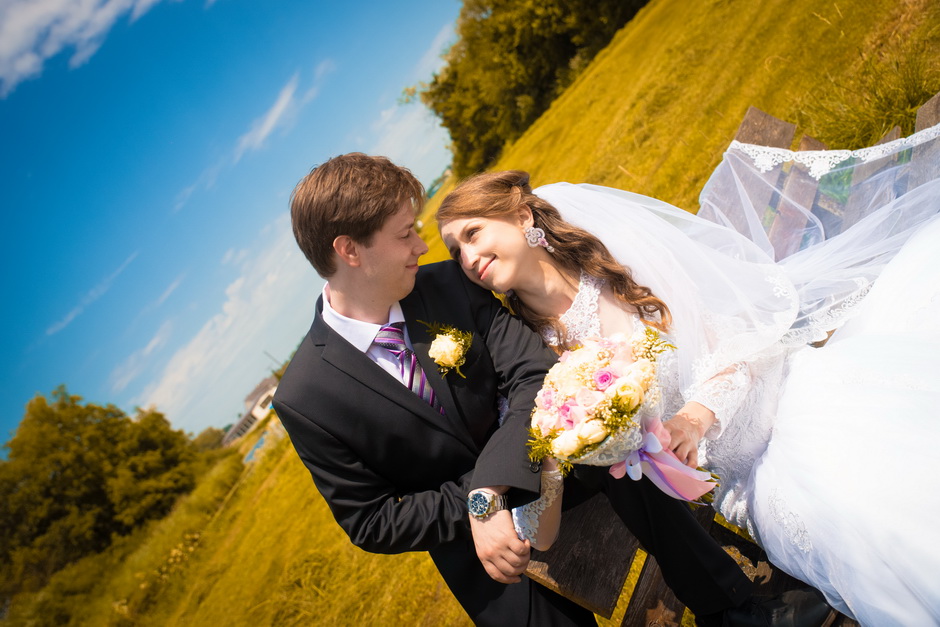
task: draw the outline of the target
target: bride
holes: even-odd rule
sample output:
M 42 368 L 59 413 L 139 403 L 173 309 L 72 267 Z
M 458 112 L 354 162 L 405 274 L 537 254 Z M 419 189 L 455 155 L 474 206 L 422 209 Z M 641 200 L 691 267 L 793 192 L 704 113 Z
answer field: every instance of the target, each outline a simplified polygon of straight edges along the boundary
M 940 222 L 940 129 L 940 125 L 891 143 L 864 150 L 798 152 L 734 143 L 703 191 L 698 216 L 650 198 L 610 188 L 560 183 L 531 190 L 526 172 L 513 171 L 482 174 L 465 181 L 444 200 L 436 215 L 444 243 L 472 281 L 507 297 L 510 306 L 558 350 L 571 348 L 587 337 L 638 333 L 648 324 L 665 332 L 677 349 L 659 358 L 660 405 L 673 452 L 690 467 L 703 466 L 720 476 L 713 506 L 729 521 L 748 530 L 778 567 L 820 589 L 835 608 L 869 625 L 940 623 L 940 502 L 933 492 L 935 444 L 940 438 Z M 817 179 L 819 192 L 804 205 L 780 182 L 782 172 Z M 822 349 L 810 347 L 837 331 Z

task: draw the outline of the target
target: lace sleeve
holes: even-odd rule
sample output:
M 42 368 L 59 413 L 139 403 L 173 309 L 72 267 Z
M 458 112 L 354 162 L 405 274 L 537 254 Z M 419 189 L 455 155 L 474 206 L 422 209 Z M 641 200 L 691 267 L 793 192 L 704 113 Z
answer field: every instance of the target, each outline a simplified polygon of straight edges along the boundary
M 715 423 L 703 434 L 706 439 L 713 440 L 719 437 L 724 431 L 730 420 L 744 400 L 751 382 L 750 370 L 747 364 L 743 362 L 737 362 L 718 374 L 699 385 L 691 396 L 690 400 L 701 404 L 713 412 L 716 417 Z
M 552 534 L 552 538 L 539 538 L 539 527 L 543 516 L 562 494 L 563 490 L 563 478 L 559 470 L 543 471 L 541 477 L 541 494 L 540 498 L 525 505 L 512 509 L 512 515 L 515 528 L 520 539 L 528 539 L 533 546 L 541 546 L 552 542 L 557 529 L 544 532 Z

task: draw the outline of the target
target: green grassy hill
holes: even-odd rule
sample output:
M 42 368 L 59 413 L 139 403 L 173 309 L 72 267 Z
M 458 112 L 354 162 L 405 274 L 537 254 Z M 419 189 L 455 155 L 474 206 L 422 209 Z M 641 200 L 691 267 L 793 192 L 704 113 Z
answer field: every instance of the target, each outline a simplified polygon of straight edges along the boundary
M 855 148 L 873 143 L 895 124 L 902 123 L 906 135 L 912 131 L 915 108 L 940 89 L 940 5 L 930 0 L 874 0 L 865 2 L 800 0 L 764 0 L 758 3 L 736 0 L 654 0 L 632 20 L 526 134 L 506 150 L 492 169 L 523 169 L 531 172 L 533 185 L 563 181 L 614 186 L 659 198 L 694 212 L 701 188 L 722 157 L 748 107 L 753 105 L 781 119 L 798 123 L 798 134 L 807 133 L 835 148 Z M 437 243 L 434 222 L 427 218 L 424 234 L 435 244 L 426 261 L 446 259 L 446 252 Z M 452 180 L 428 203 L 428 217 L 452 185 Z
M 810 0 L 653 0 L 612 42 L 524 136 L 506 150 L 496 167 L 528 169 L 536 185 L 564 180 L 624 187 L 694 210 L 698 193 L 751 104 L 789 121 L 830 144 L 840 128 L 868 125 L 877 138 L 880 111 L 906 113 L 905 96 L 917 90 L 901 80 L 901 68 L 918 66 L 909 82 L 937 92 L 940 86 L 929 65 L 940 58 L 940 7 L 931 0 L 883 0 L 822 2 Z M 20 600 L 11 613 L 11 624 L 63 624 L 70 611 L 75 624 L 114 625 L 456 625 L 469 624 L 425 554 L 381 556 L 367 554 L 352 546 L 334 521 L 286 438 L 270 446 L 263 458 L 241 469 L 239 456 L 226 459 L 171 516 L 93 563 L 77 564 L 37 596 Z M 427 207 L 423 232 L 433 247 L 426 262 L 446 257 L 430 215 L 454 182 L 448 180 Z M 885 82 L 887 96 L 872 100 L 870 86 Z M 623 607 L 610 623 L 619 624 Z M 845 105 L 855 117 L 839 111 Z

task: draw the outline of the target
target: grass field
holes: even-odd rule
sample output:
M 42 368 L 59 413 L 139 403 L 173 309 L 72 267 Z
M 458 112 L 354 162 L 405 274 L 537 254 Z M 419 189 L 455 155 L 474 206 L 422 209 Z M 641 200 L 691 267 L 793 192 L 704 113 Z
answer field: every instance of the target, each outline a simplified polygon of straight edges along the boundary
M 940 4 L 927 0 L 889 0 L 820 2 L 813 0 L 765 0 L 758 2 L 723 0 L 655 0 L 637 15 L 523 137 L 507 148 L 492 169 L 522 169 L 531 172 L 533 186 L 560 181 L 606 185 L 657 197 L 687 210 L 696 211 L 698 194 L 729 144 L 748 107 L 753 105 L 781 119 L 798 123 L 797 140 L 804 131 L 834 148 L 855 148 L 875 142 L 896 123 L 905 123 L 907 133 L 912 131 L 915 107 L 940 89 Z M 450 181 L 428 205 L 423 234 L 433 243 L 426 262 L 447 258 L 430 216 L 454 181 Z
M 880 0 L 825 2 L 806 0 L 655 0 L 630 23 L 522 138 L 506 149 L 496 169 L 517 168 L 531 171 L 535 185 L 557 181 L 586 182 L 628 188 L 695 211 L 697 195 L 750 105 L 799 124 L 802 129 L 829 143 L 847 123 L 870 126 L 869 136 L 885 125 L 878 112 L 904 108 L 904 94 L 872 103 L 863 89 L 879 76 L 889 83 L 902 73 L 890 69 L 920 61 L 919 80 L 935 92 L 940 88 L 930 64 L 940 57 L 940 8 L 933 0 Z M 57 596 L 60 605 L 83 608 L 74 624 L 119 625 L 469 625 L 425 554 L 382 556 L 367 554 L 352 546 L 335 522 L 285 437 L 243 472 L 235 457 L 220 462 L 189 501 L 147 533 L 93 565 L 82 566 L 84 576 L 62 577 L 43 594 Z M 422 232 L 432 246 L 426 262 L 446 257 L 430 215 L 454 182 L 449 181 L 427 206 Z M 64 624 L 41 613 L 22 617 L 24 625 Z M 838 111 L 845 104 L 861 114 L 853 121 Z M 623 606 L 608 624 L 619 624 Z M 37 611 L 51 606 L 32 599 Z M 894 92 L 915 91 L 900 85 Z M 97 577 L 83 588 L 78 582 Z

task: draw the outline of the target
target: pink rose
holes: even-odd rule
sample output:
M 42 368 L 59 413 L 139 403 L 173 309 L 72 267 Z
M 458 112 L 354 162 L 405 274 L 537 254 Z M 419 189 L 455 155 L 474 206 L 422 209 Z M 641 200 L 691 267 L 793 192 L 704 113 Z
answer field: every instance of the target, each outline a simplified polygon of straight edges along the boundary
M 571 425 L 567 428 L 586 421 L 589 417 L 585 408 L 579 405 L 572 405 L 569 410 L 567 422 Z
M 575 398 L 577 404 L 587 411 L 591 411 L 598 403 L 604 399 L 604 394 L 600 392 L 594 391 L 586 388 L 582 388 L 576 393 Z
M 552 408 L 554 404 L 555 392 L 552 388 L 544 387 L 538 393 L 536 397 L 536 404 L 539 408 L 546 409 Z
M 598 390 L 603 391 L 614 381 L 615 377 L 614 373 L 609 368 L 602 368 L 595 372 L 593 379 L 594 383 Z
M 531 420 L 532 426 L 536 428 L 544 435 L 548 435 L 551 431 L 551 430 L 559 427 L 558 415 L 553 412 L 551 412 L 538 409 L 533 413 Z

